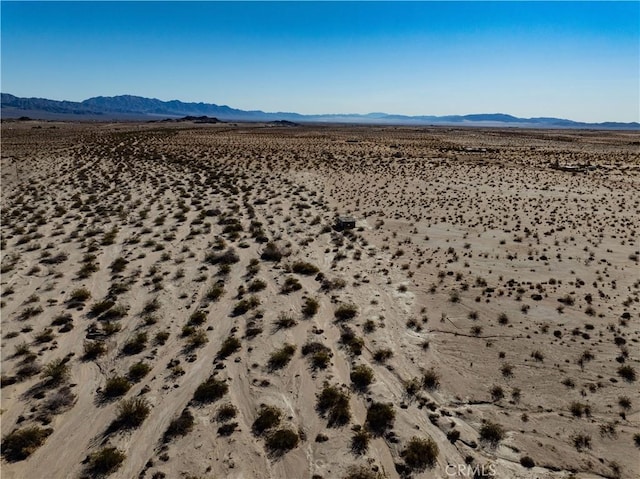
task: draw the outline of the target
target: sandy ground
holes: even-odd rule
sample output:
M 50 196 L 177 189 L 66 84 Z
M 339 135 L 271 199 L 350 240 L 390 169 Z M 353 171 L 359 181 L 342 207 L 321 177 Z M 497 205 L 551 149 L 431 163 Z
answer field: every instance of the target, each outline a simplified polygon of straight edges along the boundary
M 637 380 L 640 307 L 640 134 L 625 132 L 248 125 L 72 124 L 45 122 L 5 122 L 2 126 L 2 475 L 4 479 L 101 477 L 94 455 L 106 447 L 117 447 L 126 457 L 103 475 L 115 478 L 269 478 L 418 477 L 567 478 L 634 478 L 640 476 L 640 393 Z M 347 418 L 339 425 L 318 408 L 318 396 L 330 385 L 347 397 Z M 432 440 L 438 447 L 432 463 L 415 464 L 405 452 L 413 437 Z M 34 426 L 47 432 L 39 443 L 13 456 L 6 440 Z M 132 427 L 116 421 L 124 402 L 136 398 L 146 404 L 146 414 Z M 366 418 L 373 403 L 387 403 L 395 415 L 388 428 L 378 432 Z M 262 405 L 279 407 L 280 423 L 258 435 L 253 426 Z M 212 375 L 228 388 L 220 397 L 198 402 L 196 389 Z M 165 438 L 168 427 L 186 408 L 194 419 L 184 433 Z M 350 378 L 356 365 L 372 369 L 372 384 L 358 389 Z M 269 358 L 286 343 L 296 346 L 290 360 L 277 369 Z M 344 232 L 332 229 L 337 215 L 354 215 L 358 227 Z M 324 344 L 328 358 L 315 366 L 304 345 Z M 368 448 L 356 452 L 351 441 L 357 429 L 370 430 Z M 269 445 L 283 428 L 298 440 L 282 450 Z M 130 388 L 106 398 L 106 382 L 118 376 Z M 336 320 L 339 306 L 355 305 L 355 317 Z M 277 262 L 262 257 L 269 243 L 282 256 Z M 236 337 L 237 349 L 220 357 L 221 345 Z M 485 434 L 492 423 L 503 433 L 492 443 Z M 149 372 L 138 378 L 129 369 L 142 361 Z M 317 312 L 302 314 L 308 299 L 316 300 Z M 87 357 L 85 348 L 98 345 L 101 354 Z M 220 410 L 231 410 L 235 417 L 219 418 Z M 216 284 L 223 287 L 219 298 L 210 294 Z M 233 311 L 243 299 L 248 311 Z

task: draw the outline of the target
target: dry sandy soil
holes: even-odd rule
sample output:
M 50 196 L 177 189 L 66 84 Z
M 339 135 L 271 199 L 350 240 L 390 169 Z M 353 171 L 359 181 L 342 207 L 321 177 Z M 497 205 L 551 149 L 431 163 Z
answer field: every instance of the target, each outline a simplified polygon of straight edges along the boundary
M 640 476 L 639 334 L 640 330 L 640 134 L 623 132 L 312 126 L 153 124 L 73 124 L 42 122 L 2 123 L 2 475 L 4 479 L 104 477 L 121 478 L 465 478 L 634 478 Z M 355 216 L 357 228 L 340 232 L 332 228 L 338 214 Z M 590 165 L 577 171 L 554 170 L 553 165 Z

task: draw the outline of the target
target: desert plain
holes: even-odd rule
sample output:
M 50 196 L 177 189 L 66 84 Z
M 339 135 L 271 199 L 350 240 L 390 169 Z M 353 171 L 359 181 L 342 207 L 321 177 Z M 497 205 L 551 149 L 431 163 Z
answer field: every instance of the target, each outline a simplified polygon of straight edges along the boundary
M 552 478 L 640 478 L 640 335 L 640 133 L 619 131 L 265 124 L 7 122 L 2 123 L 1 355 L 2 478 L 6 479 L 109 478 L 185 479 Z M 337 228 L 338 217 L 354 217 L 355 228 Z

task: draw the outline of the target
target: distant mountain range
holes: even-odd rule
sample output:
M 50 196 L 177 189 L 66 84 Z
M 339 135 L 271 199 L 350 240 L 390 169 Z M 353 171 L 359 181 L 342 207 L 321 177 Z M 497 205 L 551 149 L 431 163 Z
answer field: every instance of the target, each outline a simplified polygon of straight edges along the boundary
M 36 119 L 63 120 L 148 120 L 176 119 L 189 116 L 196 117 L 214 117 L 222 121 L 285 122 L 343 123 L 374 124 L 474 126 L 506 126 L 536 128 L 586 128 L 609 129 L 640 129 L 640 122 L 625 123 L 617 122 L 587 123 L 550 117 L 530 118 L 520 118 L 503 113 L 438 116 L 427 115 L 421 116 L 409 116 L 383 113 L 355 114 L 330 114 L 306 115 L 290 112 L 265 112 L 258 110 L 249 111 L 232 108 L 228 106 L 204 103 L 189 103 L 176 100 L 168 101 L 128 95 L 109 97 L 94 97 L 80 102 L 60 101 L 38 98 L 22 98 L 6 93 L 1 93 L 1 118 L 15 118 L 26 117 Z

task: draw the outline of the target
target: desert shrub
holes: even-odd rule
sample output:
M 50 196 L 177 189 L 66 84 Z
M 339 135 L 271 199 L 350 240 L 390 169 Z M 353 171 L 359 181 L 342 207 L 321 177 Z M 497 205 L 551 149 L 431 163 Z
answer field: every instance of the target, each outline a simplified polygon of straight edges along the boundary
M 302 312 L 304 316 L 308 318 L 313 316 L 318 313 L 319 307 L 319 303 L 317 299 L 313 298 L 306 298 L 302 307 Z
M 618 400 L 618 404 L 622 409 L 627 410 L 631 409 L 632 403 L 629 397 L 625 396 L 620 396 Z
M 2 440 L 2 454 L 7 460 L 11 462 L 24 460 L 28 457 L 43 444 L 46 439 L 53 431 L 52 429 L 46 429 L 35 426 L 17 429 L 4 436 Z
M 432 368 L 424 373 L 422 381 L 423 387 L 431 391 L 439 388 L 440 382 L 440 377 L 438 373 Z
M 102 355 L 106 352 L 106 347 L 104 341 L 85 341 L 83 345 L 84 353 L 83 358 L 87 360 L 91 360 L 96 358 Z
M 367 452 L 369 446 L 369 442 L 371 437 L 369 433 L 366 429 L 358 427 L 355 431 L 351 439 L 351 449 L 354 454 L 361 455 Z
M 207 313 L 202 310 L 198 310 L 200 311 L 196 311 L 190 315 L 188 323 L 190 325 L 198 326 L 203 324 L 207 319 Z
M 302 286 L 298 279 L 292 276 L 290 276 L 285 279 L 285 281 L 280 290 L 281 294 L 288 294 L 292 292 L 301 290 Z
M 165 344 L 170 335 L 170 333 L 166 331 L 160 331 L 155 335 L 154 339 L 154 343 L 160 345 L 161 345 Z
M 192 331 L 187 341 L 186 350 L 192 350 L 201 347 L 208 342 L 208 338 L 205 331 L 201 328 L 197 328 Z
M 123 452 L 114 447 L 105 447 L 91 454 L 88 461 L 88 472 L 94 476 L 98 476 L 98 477 L 110 474 L 116 471 L 127 456 Z
M 356 305 L 352 304 L 342 304 L 335 310 L 334 315 L 337 321 L 346 321 L 354 318 L 358 314 L 358 309 Z
M 227 383 L 212 376 L 208 379 L 199 385 L 195 392 L 193 397 L 194 401 L 202 403 L 209 403 L 221 399 L 228 391 L 228 387 Z
M 128 262 L 125 258 L 121 257 L 118 257 L 111 263 L 110 268 L 112 273 L 115 274 L 119 273 L 125 270 L 126 266 L 127 266 Z
M 30 353 L 30 349 L 29 345 L 25 342 L 16 345 L 15 348 L 14 353 L 14 357 L 24 356 L 29 354 Z
M 126 377 L 120 376 L 112 376 L 106 380 L 105 386 L 102 392 L 105 397 L 110 398 L 121 396 L 127 393 L 131 387 L 131 383 Z
M 65 359 L 56 359 L 47 364 L 42 371 L 42 377 L 52 384 L 58 384 L 68 379 L 70 373 L 69 371 L 69 367 L 67 364 Z
M 73 405 L 76 399 L 76 395 L 72 391 L 70 387 L 64 386 L 49 396 L 47 398 L 43 406 L 49 413 L 58 414 Z
M 266 245 L 261 255 L 261 259 L 268 261 L 272 261 L 276 262 L 281 260 L 283 256 L 282 250 L 273 242 L 266 243 Z
M 79 288 L 72 291 L 70 295 L 70 302 L 75 303 L 83 303 L 91 297 L 91 293 L 88 289 L 84 288 Z
M 217 356 L 220 359 L 224 359 L 237 351 L 241 349 L 241 341 L 234 336 L 230 336 L 224 340 L 218 353 Z
M 588 405 L 583 404 L 577 401 L 573 401 L 569 406 L 569 410 L 574 417 L 582 417 L 582 415 L 586 413 L 590 413 L 590 409 Z
M 341 330 L 340 343 L 344 345 L 348 349 L 349 353 L 355 356 L 361 355 L 364 344 L 364 340 L 356 336 L 355 332 L 347 326 L 342 326 Z
M 277 350 L 271 354 L 268 361 L 268 365 L 269 369 L 273 370 L 280 369 L 284 367 L 288 364 L 295 353 L 296 349 L 296 345 L 285 343 L 282 348 Z
M 629 382 L 632 382 L 636 380 L 636 372 L 634 368 L 632 366 L 628 365 L 624 365 L 619 367 L 617 371 L 618 375 L 622 377 L 624 379 Z
M 503 376 L 504 377 L 508 378 L 513 376 L 513 367 L 514 366 L 509 363 L 504 363 L 501 367 L 501 372 Z
M 217 283 L 213 285 L 206 291 L 205 298 L 211 301 L 217 301 L 224 293 L 225 292 L 223 284 L 219 283 Z
M 344 392 L 337 386 L 331 386 L 326 383 L 317 398 L 317 408 L 319 412 L 327 416 L 329 427 L 336 426 L 341 426 L 346 424 L 350 421 L 351 417 L 348 393 Z
M 572 442 L 577 451 L 581 451 L 585 449 L 591 449 L 591 436 L 584 434 L 577 434 L 572 437 Z
M 311 263 L 300 261 L 296 261 L 291 265 L 291 269 L 294 273 L 298 274 L 307 275 L 313 275 L 319 273 L 319 268 Z
M 240 258 L 233 248 L 228 248 L 224 253 L 213 252 L 206 255 L 206 261 L 212 264 L 219 264 L 230 265 L 239 262 Z
M 373 370 L 369 367 L 365 365 L 356 365 L 352 370 L 350 374 L 350 379 L 354 386 L 357 390 L 364 391 L 372 383 L 374 376 Z
M 90 311 L 91 315 L 97 316 L 105 312 L 114 306 L 115 302 L 111 300 L 103 300 L 95 303 L 91 306 Z
M 140 380 L 147 375 L 150 370 L 150 366 L 142 361 L 140 361 L 130 366 L 128 373 L 130 379 L 136 382 Z
M 254 296 L 249 297 L 251 298 L 240 300 L 234 307 L 232 311 L 232 316 L 238 316 L 244 314 L 250 310 L 255 308 L 260 305 L 260 301 L 258 297 Z
M 272 453 L 283 453 L 295 448 L 299 442 L 299 435 L 294 431 L 287 428 L 282 428 L 269 435 L 266 441 L 266 445 Z
M 278 426 L 282 417 L 282 412 L 278 407 L 263 405 L 259 411 L 257 417 L 252 425 L 252 430 L 256 435 L 260 435 L 269 430 Z
M 42 307 L 40 306 L 28 306 L 22 311 L 18 317 L 18 319 L 24 321 L 40 314 L 44 311 Z
M 439 452 L 437 444 L 430 438 L 424 438 L 412 437 L 401 454 L 407 466 L 414 470 L 423 471 L 434 466 L 438 456 Z
M 536 361 L 539 362 L 543 362 L 544 358 L 544 356 L 540 351 L 536 350 L 531 353 L 531 357 Z
M 238 413 L 238 408 L 231 403 L 227 403 L 220 406 L 217 411 L 216 418 L 219 422 L 223 422 L 228 421 L 236 417 Z
M 224 436 L 229 436 L 238 428 L 239 424 L 236 422 L 229 422 L 223 424 L 218 427 L 217 432 L 219 435 Z
M 453 429 L 449 431 L 448 431 L 446 436 L 449 441 L 453 444 L 460 439 L 460 431 L 456 430 L 457 429 Z
M 387 429 L 390 429 L 393 425 L 395 418 L 395 412 L 392 405 L 378 402 L 373 402 L 369 407 L 367 411 L 366 421 L 366 425 L 369 430 L 376 435 L 381 435 L 385 433 Z
M 307 342 L 302 347 L 301 351 L 304 356 L 310 355 L 312 369 L 325 369 L 330 363 L 332 355 L 331 349 L 319 342 Z
M 373 358 L 375 361 L 380 363 L 384 363 L 393 356 L 393 352 L 389 349 L 379 349 L 373 352 Z
M 520 458 L 520 463 L 523 467 L 527 468 L 531 468 L 535 467 L 535 463 L 533 459 L 529 456 L 524 456 Z
M 142 398 L 134 398 L 130 399 L 124 399 L 118 404 L 116 422 L 119 428 L 128 429 L 134 428 L 140 426 L 150 412 L 150 408 L 146 399 Z
M 501 313 L 498 317 L 498 322 L 500 325 L 504 325 L 508 324 L 509 320 L 507 315 L 505 313 Z
M 480 430 L 479 435 L 481 441 L 486 443 L 493 447 L 497 446 L 499 442 L 503 439 L 505 434 L 504 430 L 502 426 L 496 423 L 491 422 L 487 422 L 482 425 Z
M 491 388 L 490 393 L 493 401 L 498 401 L 504 398 L 504 391 L 502 387 L 498 385 L 496 385 Z
M 130 355 L 137 354 L 143 351 L 146 346 L 147 340 L 147 334 L 144 332 L 139 332 L 131 339 L 125 343 L 122 350 L 124 354 Z
M 179 416 L 171 421 L 163 437 L 163 442 L 168 442 L 175 437 L 187 435 L 193 429 L 194 423 L 194 417 L 188 408 L 185 408 Z
M 52 321 L 51 325 L 54 326 L 63 326 L 68 327 L 73 324 L 73 319 L 70 313 L 64 313 L 63 314 L 57 315 Z M 61 332 L 63 328 L 62 327 Z
M 278 317 L 274 323 L 276 329 L 287 329 L 292 327 L 296 325 L 297 321 L 289 314 L 281 312 Z
M 55 336 L 52 329 L 50 328 L 45 328 L 44 330 L 39 333 L 35 335 L 34 339 L 36 343 L 40 344 L 50 342 L 55 338 Z
M 254 279 L 248 286 L 248 291 L 253 293 L 258 292 L 263 290 L 267 287 L 267 283 L 264 281 L 260 279 Z
M 363 465 L 357 466 L 349 466 L 347 473 L 342 479 L 384 479 L 385 477 L 381 472 L 372 470 L 371 468 Z

